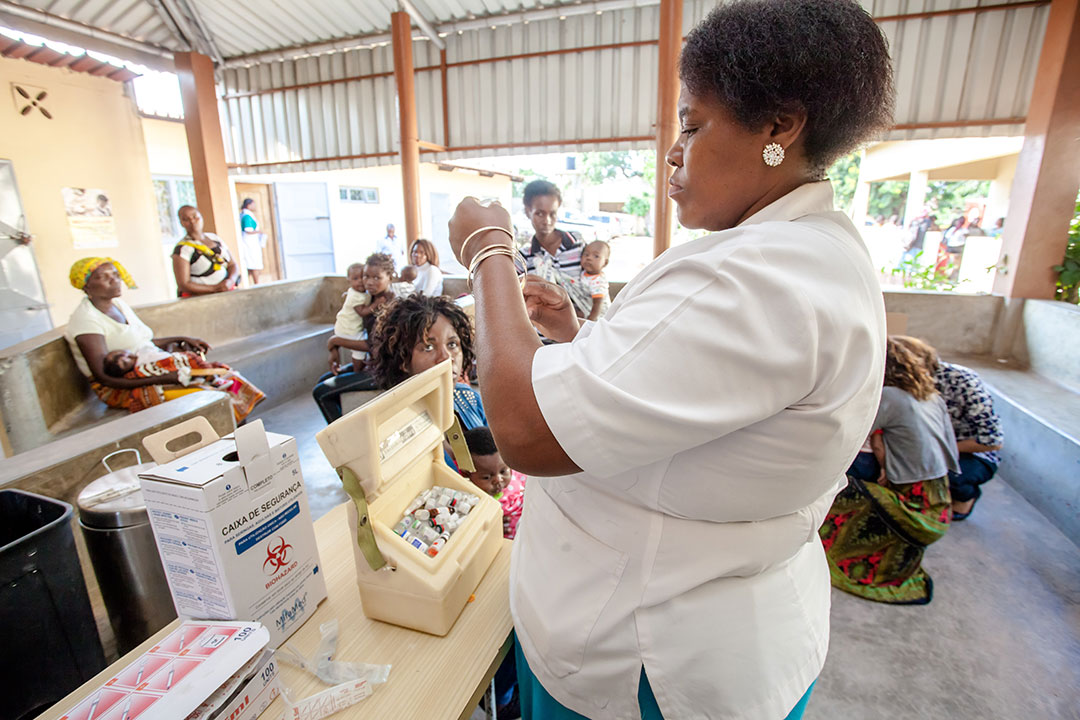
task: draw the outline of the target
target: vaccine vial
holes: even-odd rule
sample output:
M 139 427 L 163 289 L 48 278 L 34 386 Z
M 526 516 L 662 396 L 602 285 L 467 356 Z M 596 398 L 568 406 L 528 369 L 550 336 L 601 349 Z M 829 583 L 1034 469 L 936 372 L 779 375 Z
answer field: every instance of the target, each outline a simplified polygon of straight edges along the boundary
M 428 556 L 435 557 L 445 545 L 451 534 L 444 532 L 431 544 L 427 552 Z
M 429 548 L 429 545 L 420 539 L 412 536 L 409 540 L 409 543 L 421 551 L 426 553 Z

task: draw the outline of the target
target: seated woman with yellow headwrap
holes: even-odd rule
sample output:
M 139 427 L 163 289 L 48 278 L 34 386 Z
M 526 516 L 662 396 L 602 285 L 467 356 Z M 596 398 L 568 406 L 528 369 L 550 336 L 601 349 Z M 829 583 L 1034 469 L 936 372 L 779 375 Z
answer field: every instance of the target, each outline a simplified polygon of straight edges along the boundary
M 119 350 L 150 356 L 160 356 L 161 352 L 191 351 L 204 354 L 210 347 L 204 340 L 184 336 L 154 337 L 153 332 L 120 297 L 124 285 L 136 287 L 132 278 L 120 263 L 108 257 L 92 257 L 78 260 L 70 269 L 70 282 L 75 288 L 83 291 L 86 296 L 70 317 L 65 334 L 78 368 L 90 381 L 91 387 L 101 400 L 111 407 L 123 408 L 135 412 L 191 392 L 214 389 L 210 387 L 184 387 L 180 373 L 172 372 L 145 377 L 116 377 L 105 371 L 105 358 L 108 353 Z M 238 423 L 252 410 L 253 402 L 234 403 L 233 412 Z M 237 373 L 230 374 L 238 378 L 249 399 L 254 392 L 261 399 L 262 393 Z

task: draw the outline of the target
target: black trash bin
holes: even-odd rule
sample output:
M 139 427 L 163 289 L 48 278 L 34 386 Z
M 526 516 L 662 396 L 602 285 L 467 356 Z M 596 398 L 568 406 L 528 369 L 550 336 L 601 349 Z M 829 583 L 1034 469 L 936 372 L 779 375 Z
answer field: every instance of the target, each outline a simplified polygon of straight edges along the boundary
M 18 490 L 1 490 L 0 495 L 0 628 L 4 637 L 0 647 L 0 693 L 6 699 L 0 705 L 0 719 L 19 720 L 33 717 L 100 672 L 106 665 L 75 546 L 71 525 L 72 507 L 65 502 Z

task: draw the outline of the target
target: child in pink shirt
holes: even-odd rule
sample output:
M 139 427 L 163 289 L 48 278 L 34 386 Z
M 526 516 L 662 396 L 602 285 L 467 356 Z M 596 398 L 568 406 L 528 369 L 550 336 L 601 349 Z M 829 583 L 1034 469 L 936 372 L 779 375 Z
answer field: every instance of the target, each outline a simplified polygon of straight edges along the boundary
M 497 500 L 503 508 L 503 531 L 505 539 L 514 539 L 522 511 L 526 476 L 510 469 L 503 461 L 488 427 L 482 426 L 465 431 L 464 435 L 475 468 L 473 472 L 461 472 L 476 486 Z

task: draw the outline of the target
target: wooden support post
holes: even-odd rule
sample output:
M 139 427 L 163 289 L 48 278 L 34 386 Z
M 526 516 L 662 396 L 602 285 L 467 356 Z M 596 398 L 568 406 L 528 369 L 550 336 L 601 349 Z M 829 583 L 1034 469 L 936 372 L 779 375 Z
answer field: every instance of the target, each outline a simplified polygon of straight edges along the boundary
M 174 58 L 180 84 L 185 117 L 184 121 L 197 203 L 205 222 L 205 230 L 217 234 L 226 245 L 235 259 L 240 258 L 236 228 L 237 212 L 230 190 L 215 87 L 214 66 L 210 58 L 195 52 L 176 52 Z
M 661 0 L 658 54 L 658 95 L 656 126 L 656 184 L 654 204 L 654 256 L 658 256 L 670 247 L 673 212 L 673 202 L 668 195 L 670 172 L 665 160 L 665 155 L 678 136 L 677 105 L 680 87 L 678 75 L 678 59 L 682 43 L 682 0 Z
M 392 13 L 392 39 L 394 70 L 397 94 L 400 129 L 400 154 L 402 175 L 407 247 L 420 237 L 419 145 L 414 84 L 414 73 L 410 17 L 407 13 L 399 11 Z
M 1003 232 L 1002 253 L 993 287 L 994 293 L 1013 298 L 1054 298 L 1056 278 L 1052 267 L 1062 262 L 1067 244 L 1068 227 L 1074 212 L 1080 176 L 1080 64 L 1080 0 L 1052 0 L 1025 128 L 1025 139 L 1018 161 Z

